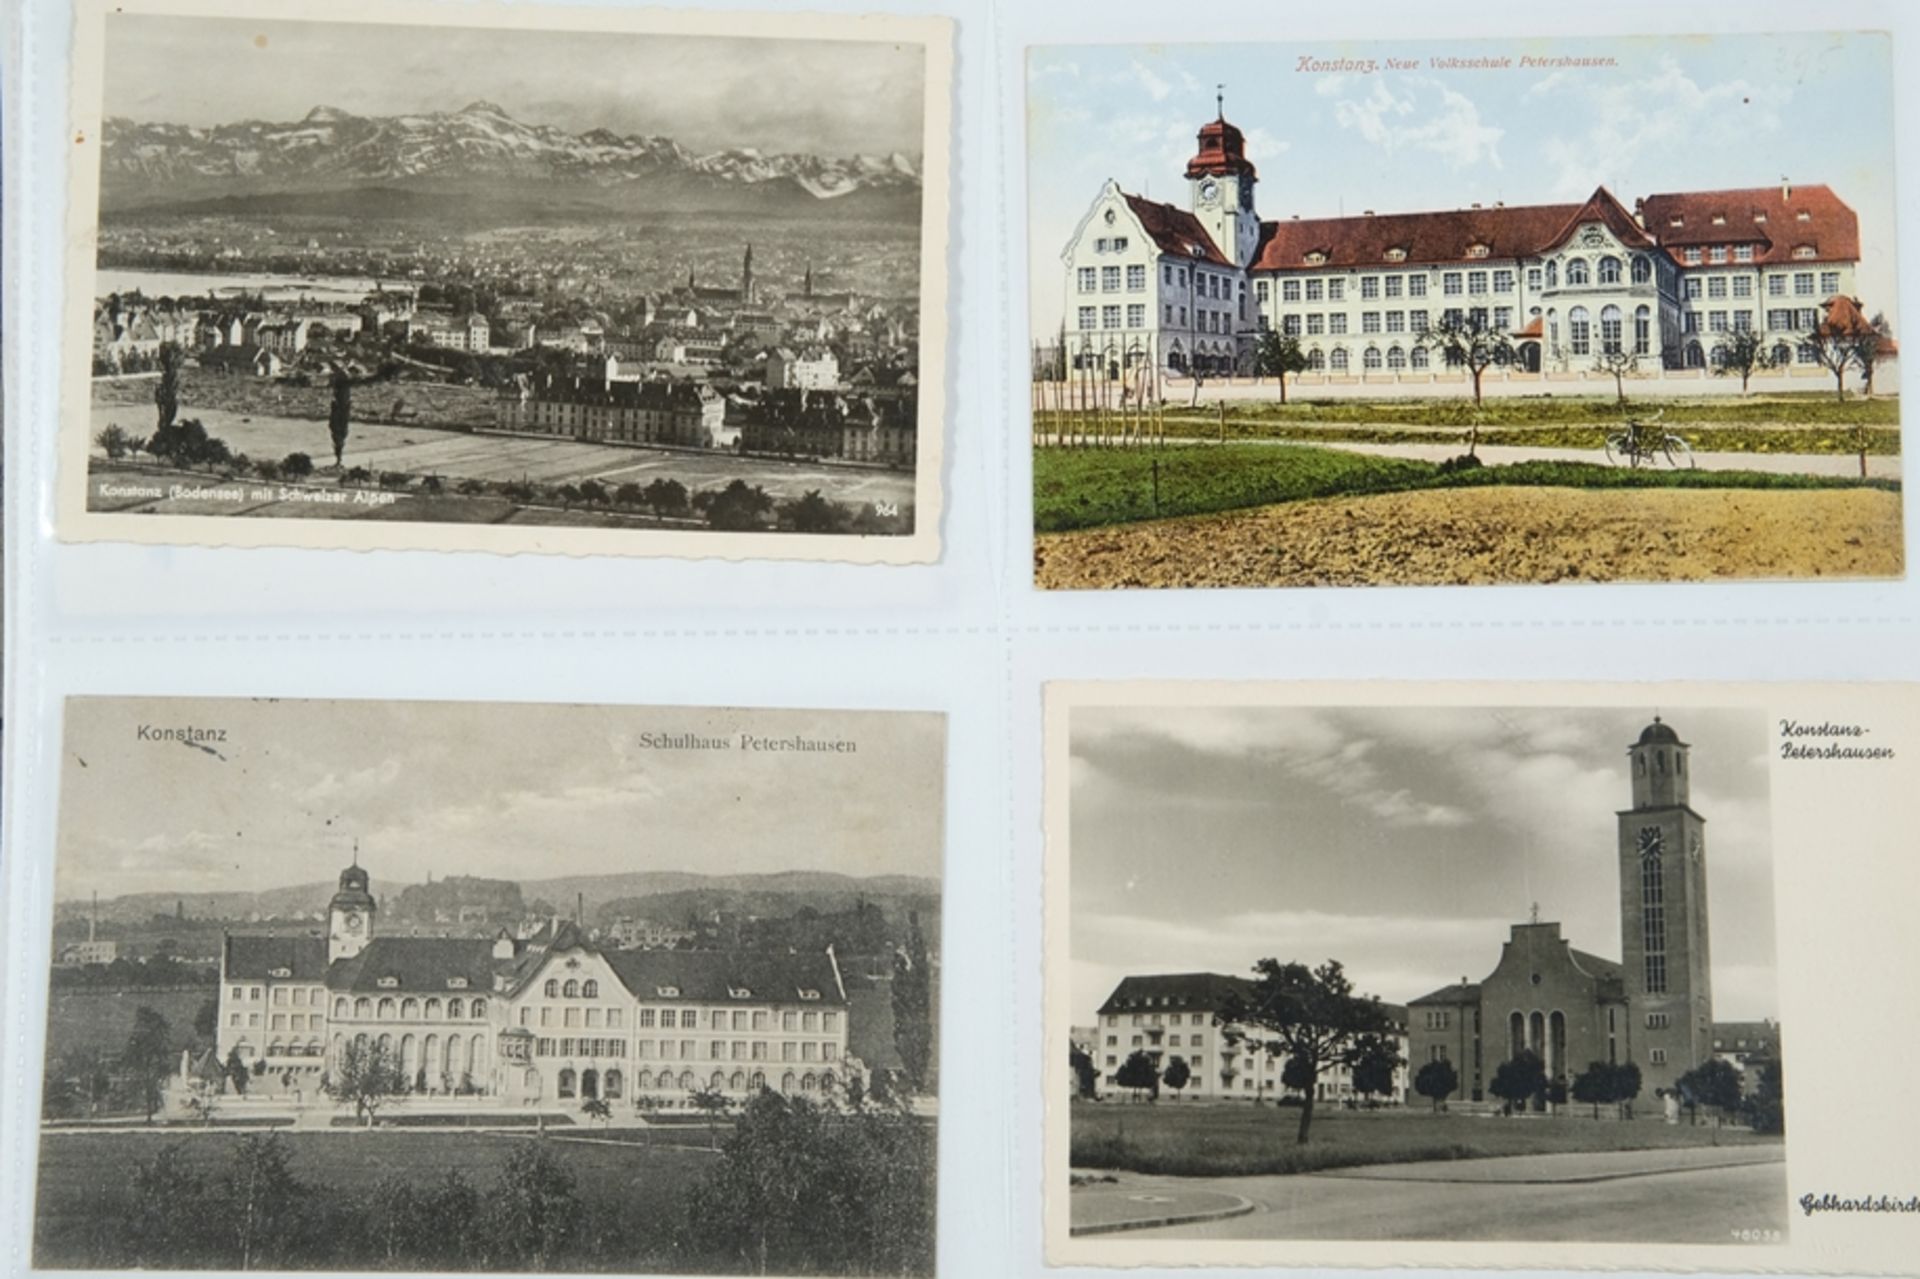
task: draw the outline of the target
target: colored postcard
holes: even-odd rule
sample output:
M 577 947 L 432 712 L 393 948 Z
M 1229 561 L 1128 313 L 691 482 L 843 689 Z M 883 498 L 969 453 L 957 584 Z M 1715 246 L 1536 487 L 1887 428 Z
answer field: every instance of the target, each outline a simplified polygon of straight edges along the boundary
M 938 558 L 944 404 L 952 24 L 943 18 L 371 3 L 283 4 L 269 18 L 237 0 L 86 0 L 76 27 L 59 528 L 65 540 L 909 562 Z
M 1907 686 L 1139 683 L 1052 685 L 1046 709 L 1045 1219 L 1048 1259 L 1056 1264 L 1525 1267 L 1913 1273 L 1920 1194 L 1903 1139 L 1920 1110 L 1847 1101 L 1860 1061 L 1889 1047 L 1856 1009 L 1898 999 L 1917 952 L 1905 921 L 1920 739 L 1920 690 Z
M 934 1267 L 945 718 L 932 713 L 224 699 L 82 698 L 66 704 L 32 1264 L 40 1270 L 249 1270 L 932 1275 Z
M 1302 44 L 1039 46 L 1028 49 L 1026 88 L 1031 447 L 1035 583 L 1044 589 L 1900 578 L 1904 572 L 1891 39 L 1882 32 Z

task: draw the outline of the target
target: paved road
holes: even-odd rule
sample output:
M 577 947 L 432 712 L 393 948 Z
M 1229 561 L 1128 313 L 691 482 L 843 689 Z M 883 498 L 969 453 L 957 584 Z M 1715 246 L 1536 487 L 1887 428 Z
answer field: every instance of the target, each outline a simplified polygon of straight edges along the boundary
M 1236 1197 L 1253 1203 L 1252 1212 L 1184 1224 L 1128 1231 L 1127 1238 L 1401 1240 L 1728 1243 L 1736 1231 L 1789 1229 L 1789 1208 L 1782 1151 L 1770 1146 L 1762 1150 L 1676 1150 L 1613 1155 L 1550 1155 L 1414 1165 L 1390 1165 L 1313 1175 L 1210 1178 L 1157 1178 L 1126 1175 L 1116 1184 L 1086 1187 L 1073 1192 L 1072 1222 L 1112 1228 L 1131 1211 L 1138 1220 L 1159 1220 L 1223 1206 Z

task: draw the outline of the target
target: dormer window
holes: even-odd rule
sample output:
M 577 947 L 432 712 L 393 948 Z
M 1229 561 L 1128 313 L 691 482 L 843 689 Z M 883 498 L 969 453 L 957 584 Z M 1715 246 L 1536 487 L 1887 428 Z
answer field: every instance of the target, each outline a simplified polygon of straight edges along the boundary
M 657 996 L 661 998 L 679 998 L 681 993 L 679 987 L 670 985 L 664 985 L 656 987 Z
M 1806 210 L 1799 210 L 1796 215 L 1797 221 L 1804 222 L 1811 222 L 1811 213 Z
M 811 1002 L 820 1000 L 821 994 L 819 990 L 810 988 L 803 988 L 798 991 L 799 998 L 803 1001 Z
M 1488 245 L 1475 243 L 1467 248 L 1467 256 L 1471 258 L 1484 258 L 1489 256 L 1490 250 Z
M 1407 254 L 1406 249 L 1399 247 L 1393 247 L 1386 251 L 1385 257 L 1387 261 L 1396 262 L 1402 262 L 1406 260 Z
M 729 994 L 731 998 L 744 1000 L 751 998 L 752 993 L 750 989 L 742 987 L 733 987 L 729 986 Z
M 1303 261 L 1308 265 L 1314 266 L 1323 265 L 1327 260 L 1327 256 L 1325 252 L 1316 250 L 1306 254 Z
M 1669 220 L 1669 224 L 1670 228 L 1680 228 L 1684 226 L 1684 220 L 1682 216 L 1678 215 L 1672 215 Z
M 274 978 L 290 978 L 292 975 L 291 969 L 284 967 L 279 967 L 270 970 L 270 976 Z
M 377 981 L 377 987 L 384 989 L 390 989 L 397 988 L 400 984 L 399 979 L 395 976 L 388 975 L 380 977 Z
M 468 986 L 468 978 L 461 976 L 453 976 L 446 979 L 446 984 L 449 989 L 466 989 Z
M 1817 254 L 1816 247 L 1809 245 L 1801 245 L 1794 248 L 1792 254 L 1793 258 L 1800 260 L 1809 260 L 1815 258 Z
M 1768 215 L 1763 211 L 1756 211 L 1753 217 L 1753 221 L 1757 224 L 1762 224 L 1768 222 Z
M 1712 224 L 1715 226 L 1724 226 L 1726 223 L 1726 218 L 1724 214 L 1715 214 L 1712 218 Z

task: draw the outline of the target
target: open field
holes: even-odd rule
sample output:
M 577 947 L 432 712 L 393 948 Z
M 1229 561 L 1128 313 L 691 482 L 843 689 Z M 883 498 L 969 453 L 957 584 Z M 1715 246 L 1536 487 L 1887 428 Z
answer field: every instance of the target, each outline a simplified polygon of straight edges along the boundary
M 306 387 L 279 379 L 221 375 L 188 367 L 182 374 L 180 417 L 200 417 L 216 435 L 211 418 L 257 416 L 311 419 L 311 431 L 321 444 L 315 453 L 328 450 L 326 425 L 332 394 L 323 377 Z M 472 429 L 491 425 L 497 393 L 482 387 L 401 379 L 360 388 L 354 396 L 356 426 L 361 421 Z M 118 410 L 114 416 L 131 430 L 151 431 L 155 410 L 153 398 L 157 376 L 98 379 L 91 385 L 96 431 L 102 409 Z
M 179 1142 L 188 1168 L 216 1178 L 230 1165 L 238 1134 L 47 1133 L 42 1135 L 36 1205 L 35 1265 L 69 1269 L 91 1264 L 101 1223 L 127 1221 L 133 1193 L 129 1171 L 171 1142 Z M 666 1268 L 675 1229 L 681 1219 L 687 1194 L 715 1157 L 709 1153 L 679 1148 L 548 1140 L 542 1146 L 570 1168 L 587 1209 L 623 1219 L 627 1230 L 621 1257 L 581 1257 L 569 1269 Z M 492 1182 L 510 1151 L 532 1139 L 506 1134 L 357 1132 L 283 1134 L 291 1153 L 289 1171 L 303 1182 L 325 1184 L 334 1195 L 366 1192 L 388 1176 L 423 1187 L 438 1182 L 452 1169 L 482 1188 Z
M 1903 563 L 1901 493 L 1890 487 L 1827 488 L 1812 484 L 1755 491 L 1677 487 L 1585 491 L 1558 487 L 1462 488 L 1290 502 L 1227 514 L 1136 523 L 1035 537 L 1035 584 L 1046 589 L 1464 584 L 1898 577 Z
M 1084 1170 L 1117 1170 L 1179 1176 L 1294 1174 L 1373 1164 L 1478 1159 L 1518 1155 L 1731 1146 L 1780 1146 L 1780 1137 L 1762 1137 L 1742 1129 L 1666 1125 L 1657 1118 L 1593 1120 L 1585 1108 L 1574 1107 L 1554 1116 L 1509 1117 L 1432 1112 L 1419 1107 L 1371 1112 L 1316 1110 L 1308 1145 L 1297 1145 L 1298 1108 L 1165 1102 L 1154 1105 L 1075 1103 L 1071 1113 L 1071 1166 Z
M 116 990 L 56 989 L 51 992 L 46 1060 L 57 1063 L 71 1053 L 96 1054 L 104 1058 L 116 1058 L 126 1048 L 138 1007 L 150 1007 L 167 1021 L 171 1047 L 176 1050 L 199 1044 L 193 1029 L 195 1017 L 205 1002 L 218 996 L 216 986 L 128 991 Z
M 1120 449 L 1035 449 L 1034 454 L 1034 528 L 1045 533 L 1232 510 L 1317 498 L 1438 488 L 1497 487 L 1554 487 L 1576 489 L 1820 489 L 1861 487 L 1859 479 L 1766 471 L 1638 469 L 1560 461 L 1533 461 L 1449 471 L 1434 462 L 1290 444 L 1230 444 Z M 1873 480 L 1866 485 L 1897 490 L 1893 481 Z

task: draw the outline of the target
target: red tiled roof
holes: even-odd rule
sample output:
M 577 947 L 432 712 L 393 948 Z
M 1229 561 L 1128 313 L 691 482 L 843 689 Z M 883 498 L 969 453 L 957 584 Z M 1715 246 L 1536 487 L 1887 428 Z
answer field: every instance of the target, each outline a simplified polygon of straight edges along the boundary
M 1854 211 L 1824 184 L 1791 186 L 1649 195 L 1641 204 L 1648 228 L 1670 252 L 1679 247 L 1749 244 L 1755 246 L 1754 263 L 1778 265 L 1799 261 L 1856 261 L 1860 255 L 1858 220 Z M 1811 258 L 1794 258 L 1794 249 L 1804 246 L 1815 250 Z
M 1170 205 L 1127 194 L 1125 198 L 1130 208 L 1145 230 L 1163 253 L 1181 257 L 1205 260 L 1212 265 L 1231 268 L 1233 264 L 1222 254 L 1205 229 L 1193 214 Z
M 1599 187 L 1588 200 L 1575 204 L 1531 205 L 1263 223 L 1261 243 L 1252 270 L 1299 269 L 1308 266 L 1309 254 L 1323 254 L 1325 261 L 1311 265 L 1337 268 L 1394 264 L 1450 264 L 1489 260 L 1505 260 L 1540 253 L 1564 241 L 1582 222 L 1601 221 L 1629 246 L 1652 247 L 1652 240 L 1610 193 Z M 1469 253 L 1476 245 L 1486 248 L 1484 254 Z
M 1514 332 L 1512 336 L 1524 338 L 1542 338 L 1544 334 L 1542 316 L 1535 315 L 1525 327 Z

